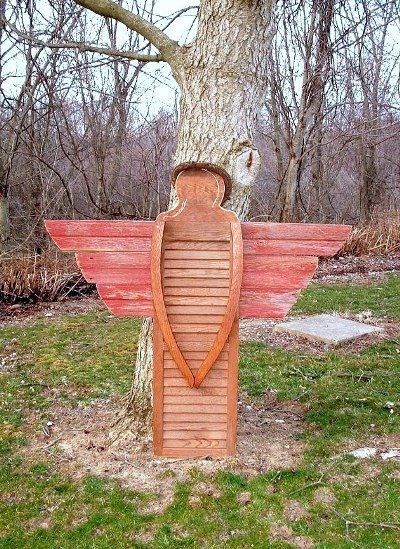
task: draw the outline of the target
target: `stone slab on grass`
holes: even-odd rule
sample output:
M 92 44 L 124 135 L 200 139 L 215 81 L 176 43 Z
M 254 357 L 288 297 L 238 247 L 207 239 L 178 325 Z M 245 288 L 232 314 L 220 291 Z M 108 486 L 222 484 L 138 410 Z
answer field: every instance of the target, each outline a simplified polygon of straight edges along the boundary
M 320 341 L 329 344 L 336 345 L 353 340 L 364 335 L 382 331 L 382 328 L 342 318 L 338 316 L 325 314 L 321 314 L 302 319 L 287 322 L 279 324 L 274 327 L 274 331 L 287 333 L 304 337 L 314 341 Z

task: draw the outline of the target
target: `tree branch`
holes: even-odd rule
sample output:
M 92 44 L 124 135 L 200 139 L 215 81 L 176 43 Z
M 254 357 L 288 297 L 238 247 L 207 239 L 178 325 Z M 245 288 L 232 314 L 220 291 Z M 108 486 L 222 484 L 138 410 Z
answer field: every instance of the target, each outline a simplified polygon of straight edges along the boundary
M 100 47 L 80 42 L 66 42 L 54 43 L 41 40 L 22 32 L 6 19 L 1 17 L 2 22 L 14 33 L 21 39 L 32 44 L 53 49 L 77 49 L 81 51 L 103 54 L 112 57 L 121 57 L 145 63 L 150 62 L 157 62 L 166 60 L 161 54 L 144 54 L 128 51 L 116 50 L 118 49 Z
M 140 34 L 156 47 L 160 51 L 161 57 L 168 62 L 172 61 L 175 55 L 180 48 L 178 43 L 169 38 L 165 33 L 153 24 L 136 14 L 127 10 L 121 6 L 110 0 L 73 0 L 78 4 L 89 9 L 95 13 L 102 16 L 111 18 L 122 23 L 128 28 Z
M 345 522 L 345 528 L 347 537 L 349 534 L 349 526 L 351 525 L 355 526 L 374 527 L 400 530 L 400 523 L 373 522 L 360 522 L 351 520 L 337 511 L 336 509 L 332 509 L 333 513 Z

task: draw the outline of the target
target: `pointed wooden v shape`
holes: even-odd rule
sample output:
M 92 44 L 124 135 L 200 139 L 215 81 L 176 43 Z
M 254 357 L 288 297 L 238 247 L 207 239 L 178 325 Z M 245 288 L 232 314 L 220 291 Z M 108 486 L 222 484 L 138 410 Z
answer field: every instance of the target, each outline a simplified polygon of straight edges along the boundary
M 161 220 L 157 220 L 153 232 L 151 254 L 151 279 L 153 295 L 154 308 L 165 341 L 176 364 L 190 387 L 194 387 L 195 379 L 181 352 L 171 328 L 164 301 L 162 282 L 161 264 L 162 258 L 162 247 L 165 222 Z
M 230 275 L 229 292 L 224 315 L 218 331 L 212 345 L 201 364 L 195 376 L 188 365 L 179 347 L 171 327 L 166 308 L 162 283 L 162 247 L 165 225 L 165 220 L 157 220 L 153 231 L 151 262 L 151 273 L 154 307 L 155 311 L 164 339 L 175 362 L 190 387 L 199 387 L 223 349 L 230 332 L 237 313 L 242 278 L 243 254 L 243 248 L 240 223 L 235 221 L 230 223 Z

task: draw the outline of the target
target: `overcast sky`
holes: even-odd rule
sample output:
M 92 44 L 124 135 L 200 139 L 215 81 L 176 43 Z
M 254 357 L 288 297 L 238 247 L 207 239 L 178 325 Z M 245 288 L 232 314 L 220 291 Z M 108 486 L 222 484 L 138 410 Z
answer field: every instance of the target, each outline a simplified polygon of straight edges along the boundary
M 160 68 L 160 64 L 149 64 L 145 70 L 150 74 L 160 76 L 164 83 L 160 83 L 154 90 L 154 104 L 151 112 L 157 111 L 161 107 L 173 104 L 176 99 L 178 89 L 174 80 L 171 76 L 171 71 L 164 62 L 162 68 Z M 188 31 L 192 23 L 195 10 L 183 15 L 178 19 L 167 29 L 166 33 L 173 39 L 182 44 L 187 43 L 193 37 L 194 31 L 193 27 L 188 37 Z M 189 6 L 197 6 L 200 2 L 187 0 L 158 0 L 155 6 L 155 13 L 163 16 L 167 16 Z M 158 74 L 161 70 L 161 75 Z
M 171 71 L 166 63 L 149 63 L 145 68 L 145 72 L 149 77 L 142 76 L 143 88 L 147 92 L 140 98 L 141 110 L 147 111 L 150 104 L 150 112 L 153 116 L 162 108 L 172 108 L 177 95 L 177 87 L 171 75 Z M 12 95 L 17 95 L 23 81 L 25 68 L 23 58 L 10 53 L 10 62 L 5 69 L 12 77 L 6 80 L 5 89 Z M 169 36 L 182 44 L 193 38 L 193 29 L 188 37 L 188 31 L 192 24 L 195 10 L 191 10 L 172 23 L 166 31 Z M 156 0 L 154 11 L 155 16 L 165 17 L 189 6 L 196 6 L 200 3 L 195 0 Z M 41 15 L 46 17 L 52 14 L 47 0 L 37 0 L 37 10 L 38 32 L 42 22 Z M 127 35 L 122 24 L 119 27 L 118 37 L 121 49 L 127 49 L 123 45 Z M 23 14 L 23 9 L 19 0 L 8 0 L 6 16 L 11 14 L 13 7 L 19 4 Z M 162 20 L 156 24 L 161 28 L 166 24 L 167 20 Z M 108 39 L 105 34 L 101 44 L 107 46 Z M 101 18 L 97 15 L 93 15 L 94 20 Z M 15 22 L 21 29 L 21 22 Z M 150 83 L 157 83 L 151 87 Z M 157 17 L 153 19 L 157 21 Z

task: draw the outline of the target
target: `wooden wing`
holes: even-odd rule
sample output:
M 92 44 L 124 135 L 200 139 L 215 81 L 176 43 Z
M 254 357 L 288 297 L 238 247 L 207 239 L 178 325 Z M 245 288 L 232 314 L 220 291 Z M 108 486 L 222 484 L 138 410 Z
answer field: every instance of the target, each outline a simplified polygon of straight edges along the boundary
M 113 314 L 123 316 L 153 316 L 153 304 L 151 288 L 150 265 L 150 256 L 151 240 L 154 222 L 150 221 L 86 221 L 54 220 L 46 222 L 46 228 L 55 243 L 61 250 L 76 252 L 77 263 L 86 281 L 96 283 L 99 294 L 106 306 Z
M 239 317 L 244 318 L 283 318 L 295 302 L 302 288 L 306 287 L 316 270 L 318 263 L 318 257 L 326 257 L 333 256 L 339 251 L 349 234 L 351 227 L 344 225 L 265 223 L 244 222 L 242 226 L 243 246 L 243 279 L 239 307 Z

